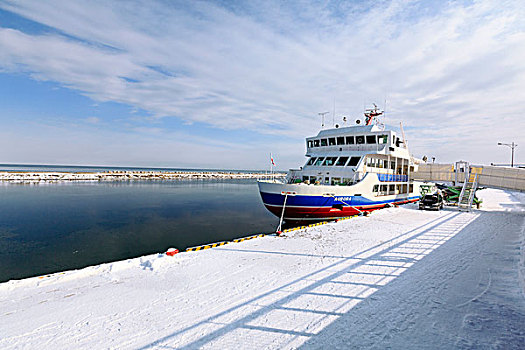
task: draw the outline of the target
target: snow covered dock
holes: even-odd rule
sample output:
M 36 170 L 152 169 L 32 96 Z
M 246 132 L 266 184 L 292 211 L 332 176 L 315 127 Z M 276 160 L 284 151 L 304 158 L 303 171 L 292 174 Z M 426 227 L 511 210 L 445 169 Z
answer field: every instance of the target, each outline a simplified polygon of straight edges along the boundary
M 357 348 L 430 349 L 485 348 L 523 349 L 525 342 L 525 224 L 525 194 L 486 189 L 479 192 L 485 202 L 481 211 L 459 212 L 454 208 L 436 212 L 416 210 L 416 205 L 385 209 L 363 217 L 289 233 L 284 237 L 266 237 L 198 252 L 183 253 L 171 257 L 161 254 L 96 266 L 40 278 L 33 278 L 0 284 L 0 348 L 113 348 L 126 349 L 171 348 L 184 349 L 209 348 L 217 349 L 316 348 L 338 349 Z

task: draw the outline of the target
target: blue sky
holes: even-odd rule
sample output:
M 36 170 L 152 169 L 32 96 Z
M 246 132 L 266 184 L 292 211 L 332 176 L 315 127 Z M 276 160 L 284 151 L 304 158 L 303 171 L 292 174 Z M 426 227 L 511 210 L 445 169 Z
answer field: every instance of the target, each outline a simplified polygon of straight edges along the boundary
M 523 105 L 525 98 L 525 15 L 521 1 L 289 1 L 242 2 L 158 1 L 45 1 L 20 2 L 7 0 L 0 4 L 0 163 L 147 166 L 259 169 L 268 167 L 270 151 L 280 169 L 301 166 L 304 161 L 304 137 L 315 135 L 321 125 L 317 112 L 336 110 L 336 122 L 345 114 L 351 120 L 359 118 L 365 105 L 387 101 L 385 122 L 396 126 L 402 120 L 412 153 L 446 162 L 463 159 L 478 163 L 509 162 L 511 150 L 496 143 L 517 141 L 516 161 L 525 163 L 519 149 L 525 147 Z

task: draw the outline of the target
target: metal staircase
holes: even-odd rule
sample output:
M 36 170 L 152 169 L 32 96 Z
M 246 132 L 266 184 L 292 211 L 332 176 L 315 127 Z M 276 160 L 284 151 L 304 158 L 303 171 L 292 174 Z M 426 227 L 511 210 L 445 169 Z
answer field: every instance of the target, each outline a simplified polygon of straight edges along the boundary
M 458 209 L 468 211 L 471 209 L 473 201 L 478 184 L 478 173 L 470 173 L 470 170 L 467 166 L 467 171 L 465 174 L 465 179 L 460 195 L 458 199 Z

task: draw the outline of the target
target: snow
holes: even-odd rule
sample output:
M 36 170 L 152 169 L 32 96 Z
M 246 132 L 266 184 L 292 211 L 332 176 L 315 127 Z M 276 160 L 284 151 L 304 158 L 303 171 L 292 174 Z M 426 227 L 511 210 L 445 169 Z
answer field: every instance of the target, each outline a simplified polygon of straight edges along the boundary
M 525 345 L 525 224 L 525 194 L 486 189 L 479 192 L 484 201 L 482 209 L 462 213 L 451 207 L 439 212 L 417 210 L 416 204 L 381 210 L 370 215 L 288 233 L 283 237 L 269 236 L 197 252 L 180 253 L 172 257 L 164 254 L 157 254 L 50 275 L 0 284 L 0 348 L 108 348 L 131 349 L 162 348 L 194 349 L 239 348 L 245 349 L 318 348 L 400 348 L 407 349 L 494 348 L 517 349 Z

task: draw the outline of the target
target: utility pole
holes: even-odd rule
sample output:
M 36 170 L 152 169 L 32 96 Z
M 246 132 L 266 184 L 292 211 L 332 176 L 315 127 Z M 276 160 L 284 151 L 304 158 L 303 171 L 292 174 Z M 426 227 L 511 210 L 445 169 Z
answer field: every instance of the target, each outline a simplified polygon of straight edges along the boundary
M 513 142 L 511 144 L 507 143 L 504 143 L 498 142 L 498 145 L 502 145 L 507 146 L 511 148 L 511 167 L 513 167 L 514 159 L 514 150 L 518 145 Z

